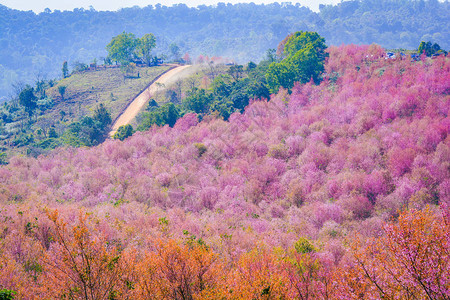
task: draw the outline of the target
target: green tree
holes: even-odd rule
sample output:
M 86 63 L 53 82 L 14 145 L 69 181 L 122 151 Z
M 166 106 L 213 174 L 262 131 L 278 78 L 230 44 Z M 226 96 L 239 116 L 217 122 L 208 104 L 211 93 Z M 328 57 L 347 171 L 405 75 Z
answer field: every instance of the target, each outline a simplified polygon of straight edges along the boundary
M 34 89 L 28 85 L 20 92 L 19 97 L 19 101 L 20 105 L 22 105 L 30 117 L 32 116 L 37 106 L 37 98 L 34 94 Z
M 288 57 L 292 56 L 300 50 L 304 49 L 309 45 L 313 48 L 319 58 L 324 60 L 328 56 L 325 52 L 327 47 L 325 43 L 325 39 L 316 32 L 307 32 L 301 31 L 297 32 L 290 36 L 285 45 L 285 51 Z
M 57 138 L 58 136 L 54 127 L 52 127 L 51 129 L 50 127 L 48 134 L 49 138 Z
M 118 139 L 122 141 L 128 137 L 133 135 L 134 131 L 132 125 L 128 124 L 126 125 L 120 126 L 117 131 L 114 135 L 113 137 L 114 139 Z
M 270 64 L 266 74 L 266 78 L 269 89 L 271 93 L 277 93 L 280 87 L 291 88 L 293 87 L 295 80 L 294 70 L 289 61 L 283 61 L 279 63 L 274 62 Z
M 173 127 L 180 116 L 180 114 L 176 106 L 172 103 L 168 103 L 156 108 L 149 112 L 143 112 L 143 119 L 141 125 L 137 129 L 140 131 L 146 130 L 152 127 L 152 125 L 163 126 L 167 124 L 171 127 Z
M 324 63 L 327 56 L 325 40 L 320 35 L 315 32 L 305 32 L 301 31 L 290 35 L 285 44 L 283 53 L 286 57 L 279 63 L 273 62 L 269 67 L 266 73 L 266 78 L 270 92 L 275 93 L 281 87 L 291 90 L 295 82 L 300 82 L 305 83 L 312 80 L 317 83 L 319 82 L 321 73 L 324 71 Z
M 206 113 L 209 111 L 209 107 L 213 100 L 213 95 L 208 93 L 203 89 L 199 89 L 195 88 L 194 90 L 190 92 L 190 95 L 183 100 L 183 106 L 184 106 L 186 110 L 195 112 L 196 113 Z
M 270 61 L 271 62 L 275 62 L 277 59 L 276 54 L 276 50 L 274 49 L 268 49 L 266 52 L 266 60 Z
M 308 253 L 312 253 L 317 251 L 315 247 L 313 246 L 309 240 L 303 237 L 301 237 L 296 243 L 295 241 L 294 247 L 297 253 L 304 253 L 302 254 Z
M 427 56 L 431 56 L 432 47 L 432 43 L 428 41 L 429 42 L 426 42 L 422 41 L 419 46 L 418 51 L 421 54 L 425 54 Z
M 68 65 L 67 61 L 64 61 L 63 64 L 62 68 L 63 78 L 64 78 L 68 77 L 68 73 L 69 73 L 68 69 Z
M 175 43 L 171 43 L 169 47 L 172 59 L 175 61 L 178 61 L 180 58 L 180 48 Z
M 247 71 L 251 71 L 255 69 L 257 66 L 257 64 L 251 61 L 247 64 Z
M 124 32 L 114 37 L 111 41 L 106 47 L 108 52 L 108 56 L 111 60 L 121 64 L 126 64 L 130 62 L 135 58 L 136 54 L 136 48 L 138 44 L 138 40 L 133 33 L 129 33 Z
M 430 41 L 426 42 L 422 41 L 419 46 L 418 51 L 420 54 L 424 54 L 427 56 L 432 56 L 433 54 L 442 53 L 440 52 L 444 53 L 446 52 L 442 50 L 439 44 L 435 43 L 433 45 Z
M 227 97 L 231 94 L 232 88 L 232 78 L 230 75 L 226 74 L 219 74 L 214 80 L 211 85 L 211 87 L 216 98 L 223 98 Z
M 104 103 L 100 103 L 100 105 L 96 108 L 94 113 L 93 120 L 99 122 L 101 127 L 101 128 L 105 128 L 112 122 L 111 115 L 103 104 Z
M 243 66 L 241 65 L 232 65 L 227 72 L 230 76 L 232 76 L 235 81 L 238 81 L 243 75 Z
M 60 95 L 62 100 L 64 100 L 64 96 L 66 91 L 67 86 L 61 85 L 59 86 L 58 87 L 58 91 Z
M 164 111 L 166 119 L 166 124 L 167 124 L 171 127 L 173 127 L 180 116 L 178 111 L 174 104 L 173 103 L 169 103 L 161 107 L 165 110 Z
M 319 78 L 324 69 L 324 61 L 325 59 L 322 54 L 315 49 L 312 44 L 308 44 L 298 51 L 291 57 L 290 62 L 293 67 L 295 81 L 299 81 L 305 83 L 311 80 L 317 83 L 321 80 Z
M 46 96 L 46 89 L 48 86 L 47 82 L 43 79 L 38 79 L 35 84 L 36 88 L 35 89 L 36 95 L 37 95 L 39 99 L 44 99 Z
M 153 56 L 152 55 L 152 51 L 156 46 L 156 39 L 154 35 L 150 33 L 151 34 L 145 34 L 138 42 L 138 48 L 137 46 L 139 56 L 140 56 L 145 63 L 150 66 L 151 65 Z

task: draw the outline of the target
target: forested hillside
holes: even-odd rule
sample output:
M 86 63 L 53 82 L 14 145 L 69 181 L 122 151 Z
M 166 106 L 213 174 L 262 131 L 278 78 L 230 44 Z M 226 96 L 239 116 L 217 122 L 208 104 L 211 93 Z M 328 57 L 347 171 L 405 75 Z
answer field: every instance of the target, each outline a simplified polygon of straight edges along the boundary
M 172 42 L 179 47 L 181 56 L 187 51 L 193 58 L 200 54 L 223 56 L 229 56 L 241 63 L 251 60 L 258 62 L 269 48 L 274 48 L 288 33 L 303 30 L 315 31 L 325 38 L 328 45 L 339 45 L 343 43 L 369 44 L 376 43 L 388 48 L 400 48 L 416 49 L 422 40 L 436 42 L 444 49 L 448 49 L 450 39 L 448 23 L 449 3 L 435 0 L 403 0 L 399 1 L 385 0 L 380 1 L 368 0 L 344 2 L 336 6 L 321 6 L 321 11 L 316 13 L 298 5 L 283 4 L 257 5 L 252 3 L 235 5 L 220 3 L 216 6 L 200 6 L 192 9 L 182 4 L 170 7 L 159 5 L 142 8 L 136 7 L 123 9 L 116 12 L 99 12 L 92 10 L 77 9 L 73 11 L 47 11 L 37 14 L 9 9 L 0 4 L 0 96 L 4 100 L 11 91 L 11 84 L 18 81 L 33 84 L 38 77 L 54 78 L 60 75 L 63 61 L 68 60 L 71 67 L 77 61 L 89 63 L 96 59 L 101 63 L 101 58 L 106 56 L 105 46 L 113 37 L 125 31 L 134 33 L 138 36 L 152 32 L 157 38 L 158 54 L 168 54 Z
M 18 292 L 17 299 L 51 299 L 72 298 L 97 299 L 322 299 L 449 299 L 450 242 L 449 231 L 450 178 L 449 95 L 450 62 L 445 55 L 413 61 L 409 58 L 384 59 L 385 50 L 378 45 L 362 46 L 328 47 L 324 79 L 319 83 L 298 83 L 265 99 L 255 99 L 241 112 L 235 111 L 227 120 L 207 115 L 200 123 L 196 114 L 186 114 L 172 126 L 154 127 L 121 141 L 112 140 L 91 148 L 56 150 L 49 155 L 36 158 L 13 157 L 9 165 L 0 167 L 0 288 Z

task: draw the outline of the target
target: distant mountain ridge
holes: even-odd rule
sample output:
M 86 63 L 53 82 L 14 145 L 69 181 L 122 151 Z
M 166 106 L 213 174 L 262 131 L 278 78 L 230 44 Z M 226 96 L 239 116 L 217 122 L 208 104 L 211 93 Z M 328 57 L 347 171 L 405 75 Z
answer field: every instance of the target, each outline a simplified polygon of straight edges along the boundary
M 78 9 L 71 11 L 48 11 L 38 14 L 10 9 L 0 4 L 0 98 L 5 99 L 11 92 L 11 83 L 18 81 L 33 83 L 38 75 L 46 77 L 57 77 L 61 72 L 61 64 L 65 59 L 71 64 L 77 61 L 88 63 L 96 59 L 106 56 L 105 45 L 116 35 L 124 31 L 132 32 L 139 36 L 146 33 L 154 33 L 158 40 L 158 53 L 167 53 L 169 46 L 172 42 L 176 43 L 183 53 L 187 52 L 193 57 L 202 54 L 213 56 L 230 56 L 241 62 L 250 60 L 259 61 L 268 48 L 276 48 L 279 41 L 290 32 L 301 30 L 316 31 L 325 37 L 328 45 L 339 45 L 344 43 L 367 44 L 376 43 L 388 48 L 417 48 L 421 40 L 436 42 L 444 49 L 449 49 L 450 34 L 448 24 L 449 2 L 440 3 L 436 0 L 422 1 L 362 0 L 364 1 L 347 1 L 334 6 L 321 5 L 319 13 L 312 12 L 309 8 L 285 3 L 281 4 L 257 5 L 253 3 L 236 5 L 220 3 L 215 6 L 201 5 L 194 9 L 182 4 L 167 7 L 159 4 L 154 6 L 125 8 L 115 12 Z

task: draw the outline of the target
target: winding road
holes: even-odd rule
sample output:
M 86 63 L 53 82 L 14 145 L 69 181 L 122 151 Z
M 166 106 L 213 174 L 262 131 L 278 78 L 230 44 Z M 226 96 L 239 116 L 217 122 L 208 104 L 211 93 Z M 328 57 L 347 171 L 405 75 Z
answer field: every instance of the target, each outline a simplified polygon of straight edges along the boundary
M 186 75 L 184 71 L 192 66 L 190 65 L 183 66 L 178 66 L 164 73 L 154 82 L 151 85 L 135 98 L 132 101 L 127 107 L 123 113 L 117 118 L 113 125 L 109 135 L 111 137 L 116 133 L 119 127 L 128 124 L 136 117 L 139 112 L 146 104 L 154 93 L 164 89 L 166 85 L 170 84 L 175 82 Z

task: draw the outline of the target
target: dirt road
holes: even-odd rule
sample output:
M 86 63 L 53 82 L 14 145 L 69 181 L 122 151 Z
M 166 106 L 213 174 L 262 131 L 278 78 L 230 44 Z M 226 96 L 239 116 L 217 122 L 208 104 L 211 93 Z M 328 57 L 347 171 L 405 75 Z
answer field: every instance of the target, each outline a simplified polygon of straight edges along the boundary
M 175 82 L 184 75 L 184 71 L 191 67 L 189 64 L 184 66 L 179 66 L 171 70 L 164 74 L 134 99 L 126 109 L 116 120 L 109 135 L 112 137 L 121 125 L 122 126 L 128 124 L 136 117 L 139 112 L 146 104 L 153 94 L 163 89 L 168 85 Z

